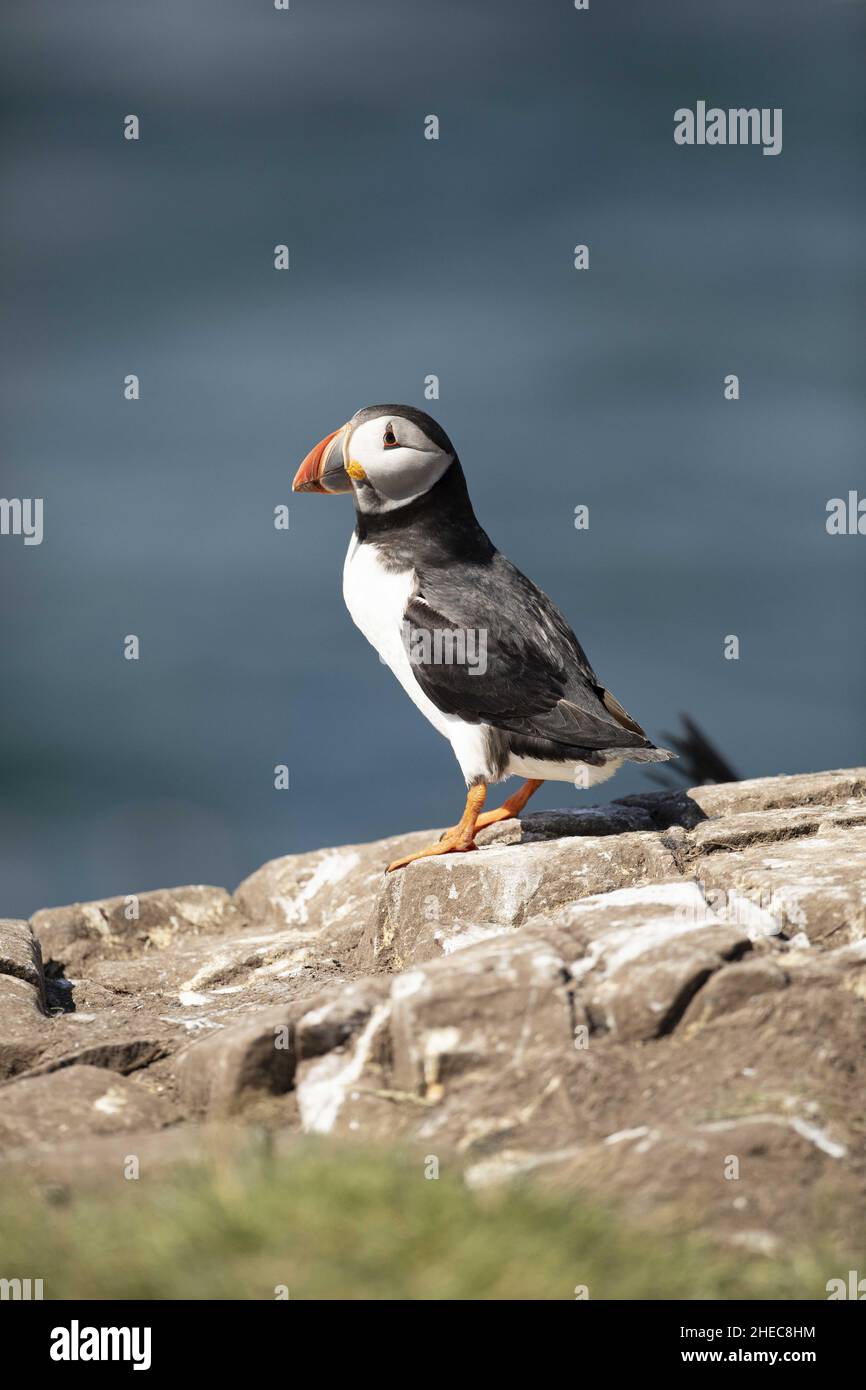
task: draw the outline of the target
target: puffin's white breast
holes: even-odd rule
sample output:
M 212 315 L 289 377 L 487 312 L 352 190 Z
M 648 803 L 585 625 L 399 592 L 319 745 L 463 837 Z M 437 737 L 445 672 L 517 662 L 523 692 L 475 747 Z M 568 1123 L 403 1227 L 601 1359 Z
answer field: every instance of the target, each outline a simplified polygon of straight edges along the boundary
M 450 741 L 467 782 L 478 776 L 491 780 L 483 725 L 472 724 L 440 710 L 423 691 L 417 681 L 403 641 L 403 626 L 405 610 L 415 584 L 415 572 L 411 569 L 400 572 L 387 569 L 381 562 L 375 544 L 360 544 L 353 534 L 346 557 L 343 574 L 344 601 L 354 622 L 392 671 L 408 695 L 437 731 Z

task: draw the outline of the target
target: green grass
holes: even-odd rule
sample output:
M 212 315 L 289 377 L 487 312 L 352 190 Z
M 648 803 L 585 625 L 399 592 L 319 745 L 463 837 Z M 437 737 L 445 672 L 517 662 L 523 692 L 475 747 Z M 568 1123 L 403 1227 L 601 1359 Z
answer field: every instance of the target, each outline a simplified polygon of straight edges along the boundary
M 188 1165 L 135 1181 L 118 1180 L 64 1199 L 5 1187 L 0 1197 L 0 1277 L 43 1278 L 45 1298 L 274 1299 L 276 1285 L 287 1285 L 291 1299 L 574 1299 L 576 1285 L 587 1285 L 590 1298 L 823 1298 L 827 1272 L 839 1264 L 819 1251 L 777 1260 L 719 1250 L 699 1240 L 634 1227 L 588 1200 L 516 1185 L 471 1193 L 455 1175 L 426 1180 L 422 1160 L 306 1143 L 293 1154 Z

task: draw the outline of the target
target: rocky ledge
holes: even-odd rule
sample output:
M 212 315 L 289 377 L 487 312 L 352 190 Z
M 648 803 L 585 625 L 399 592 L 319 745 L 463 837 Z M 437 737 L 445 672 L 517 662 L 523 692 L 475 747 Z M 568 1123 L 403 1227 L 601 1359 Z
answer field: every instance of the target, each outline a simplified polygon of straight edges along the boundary
M 195 885 L 43 910 L 28 922 L 0 920 L 0 1150 L 54 1181 L 73 1181 L 77 1173 L 119 1171 L 130 1151 L 171 1160 L 215 1121 L 410 1145 L 459 1164 L 473 1185 L 525 1174 L 622 1200 L 636 1212 L 670 1211 L 728 1241 L 771 1251 L 805 1233 L 845 1234 L 866 1193 L 866 768 L 644 794 L 585 809 L 530 814 L 482 833 L 479 853 L 424 860 L 385 878 L 384 863 L 430 841 L 430 832 L 290 856 L 265 864 L 234 892 Z

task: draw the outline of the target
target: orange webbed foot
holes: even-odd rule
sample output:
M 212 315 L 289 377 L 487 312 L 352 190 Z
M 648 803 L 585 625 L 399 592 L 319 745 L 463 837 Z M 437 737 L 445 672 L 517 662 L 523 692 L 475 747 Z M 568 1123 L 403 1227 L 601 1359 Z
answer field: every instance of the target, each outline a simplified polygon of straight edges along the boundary
M 453 853 L 460 853 L 473 851 L 479 849 L 473 838 L 467 843 L 459 843 L 453 832 L 449 832 L 436 844 L 398 859 L 389 864 L 386 869 L 388 873 L 404 867 L 410 863 L 423 858 Z
M 475 829 L 486 795 L 486 784 L 477 783 L 469 788 L 465 810 L 458 825 L 449 830 L 438 843 L 398 859 L 388 865 L 386 872 L 390 873 L 419 859 L 451 853 L 469 852 L 477 849 L 474 838 Z

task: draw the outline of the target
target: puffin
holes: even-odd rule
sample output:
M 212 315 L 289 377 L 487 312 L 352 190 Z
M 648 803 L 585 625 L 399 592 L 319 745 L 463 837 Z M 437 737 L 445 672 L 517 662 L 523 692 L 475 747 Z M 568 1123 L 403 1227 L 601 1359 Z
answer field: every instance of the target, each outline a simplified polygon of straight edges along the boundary
M 597 676 L 571 627 L 553 601 L 496 548 L 474 515 L 461 462 L 446 432 L 427 413 L 406 405 L 374 405 L 360 409 L 347 423 L 324 437 L 304 458 L 293 481 L 293 492 L 353 493 L 356 521 L 343 568 L 343 598 L 354 622 L 434 728 L 450 742 L 468 789 L 462 817 L 437 843 L 391 862 L 386 871 L 394 872 L 421 858 L 475 850 L 478 830 L 519 815 L 544 780 L 567 781 L 584 789 L 609 779 L 624 762 L 658 763 L 675 756 L 654 744 Z M 524 784 L 495 809 L 484 811 L 488 787 L 518 775 Z

